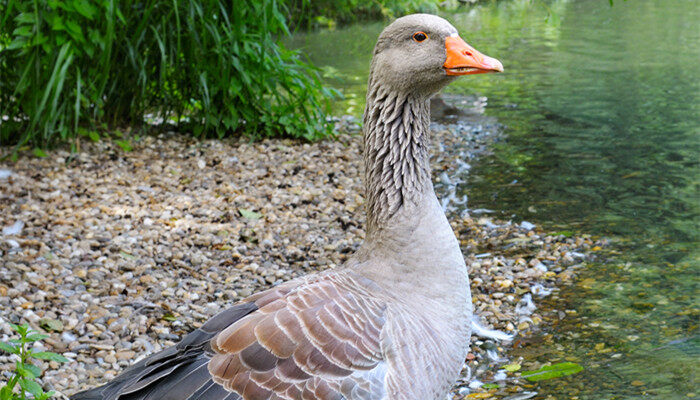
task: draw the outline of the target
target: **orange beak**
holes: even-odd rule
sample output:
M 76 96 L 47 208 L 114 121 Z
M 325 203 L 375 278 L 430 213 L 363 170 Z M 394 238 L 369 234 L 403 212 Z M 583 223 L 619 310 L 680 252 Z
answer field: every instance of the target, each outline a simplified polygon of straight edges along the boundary
M 464 75 L 477 74 L 491 72 L 503 72 L 503 67 L 500 61 L 482 54 L 472 47 L 459 37 L 455 36 L 446 37 L 445 44 L 447 55 L 446 61 L 443 66 L 448 75 Z

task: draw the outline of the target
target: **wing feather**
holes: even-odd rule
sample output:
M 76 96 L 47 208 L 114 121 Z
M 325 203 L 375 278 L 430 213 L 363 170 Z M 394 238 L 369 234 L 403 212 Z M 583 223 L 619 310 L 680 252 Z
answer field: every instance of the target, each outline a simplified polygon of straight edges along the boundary
M 131 367 L 107 385 L 76 395 L 75 400 L 141 400 L 164 399 L 213 400 L 312 400 L 379 399 L 385 394 L 384 382 L 387 372 L 381 347 L 386 306 L 373 295 L 378 290 L 372 282 L 345 270 L 325 273 L 286 283 L 255 295 L 213 317 L 198 329 L 186 336 L 179 344 L 147 358 Z
M 241 395 L 245 400 L 256 399 L 262 392 L 282 398 L 330 400 L 352 398 L 346 395 L 362 385 L 359 393 L 377 385 L 376 376 L 370 376 L 371 382 L 363 377 L 365 372 L 375 369 L 383 360 L 380 337 L 384 322 L 385 304 L 366 294 L 377 289 L 363 286 L 361 278 L 349 276 L 350 272 L 317 275 L 295 287 L 283 287 L 270 294 L 259 295 L 255 300 L 258 310 L 221 331 L 213 340 L 214 354 L 209 364 L 209 371 L 217 382 Z

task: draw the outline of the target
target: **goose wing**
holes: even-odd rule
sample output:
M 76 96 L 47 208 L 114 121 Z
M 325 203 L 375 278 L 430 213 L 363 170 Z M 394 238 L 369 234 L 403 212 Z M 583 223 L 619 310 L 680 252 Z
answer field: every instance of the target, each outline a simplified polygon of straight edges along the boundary
M 179 344 L 147 358 L 131 367 L 105 386 L 75 395 L 73 400 L 110 399 L 266 400 L 271 399 L 377 399 L 383 397 L 386 368 L 382 353 L 380 336 L 385 322 L 386 305 L 372 294 L 379 289 L 370 281 L 346 270 L 318 275 L 287 283 L 255 295 L 214 317 L 201 327 L 185 337 Z

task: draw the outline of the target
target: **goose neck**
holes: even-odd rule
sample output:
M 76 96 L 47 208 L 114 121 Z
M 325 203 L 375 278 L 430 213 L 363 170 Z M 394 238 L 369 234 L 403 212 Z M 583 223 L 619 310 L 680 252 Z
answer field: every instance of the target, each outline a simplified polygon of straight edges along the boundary
M 373 85 L 371 81 L 364 116 L 364 153 L 366 194 L 368 218 L 367 231 L 369 237 L 379 229 L 388 227 L 399 214 L 402 209 L 419 206 L 429 193 L 434 196 L 430 175 L 429 154 L 430 131 L 429 130 L 430 114 L 428 97 L 416 97 L 389 90 L 379 85 Z M 402 225 L 406 221 L 395 221 Z

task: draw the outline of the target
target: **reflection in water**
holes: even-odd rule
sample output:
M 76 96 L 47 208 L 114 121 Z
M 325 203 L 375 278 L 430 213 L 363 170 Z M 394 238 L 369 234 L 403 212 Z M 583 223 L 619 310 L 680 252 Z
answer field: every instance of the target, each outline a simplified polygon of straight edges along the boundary
M 538 384 L 539 398 L 578 396 L 582 399 L 693 398 L 700 395 L 697 376 L 700 344 L 698 333 L 698 237 L 700 202 L 700 8 L 695 0 L 616 2 L 612 9 L 603 1 L 513 1 L 491 2 L 448 17 L 474 47 L 503 61 L 507 73 L 460 80 L 448 88 L 448 92 L 490 97 L 487 112 L 506 126 L 507 139 L 497 144 L 493 155 L 474 165 L 468 180 L 469 207 L 501 210 L 502 217 L 537 221 L 554 230 L 576 230 L 610 237 L 616 242 L 605 263 L 588 266 L 574 286 L 565 289 L 549 308 L 577 310 L 554 323 L 541 341 L 516 349 L 516 356 L 550 362 L 577 360 L 587 369 L 578 375 Z M 317 65 L 326 66 L 327 81 L 343 90 L 349 98 L 338 104 L 338 112 L 361 113 L 369 59 L 374 42 L 384 23 L 372 23 L 298 37 L 295 44 L 303 48 Z

